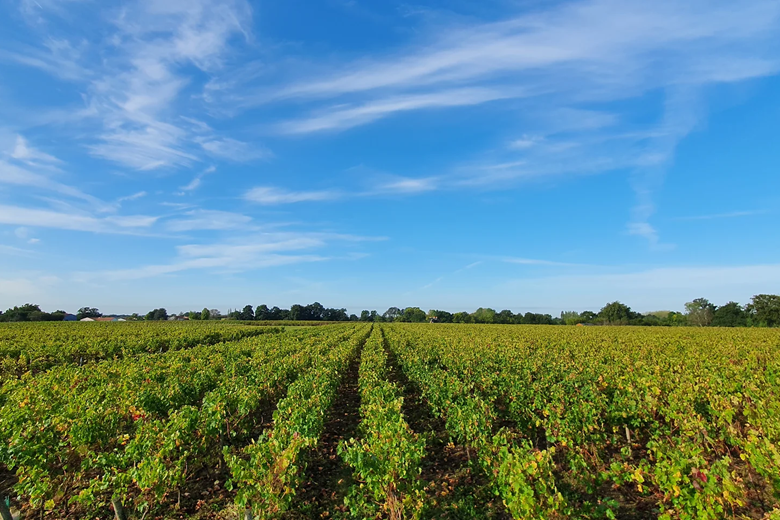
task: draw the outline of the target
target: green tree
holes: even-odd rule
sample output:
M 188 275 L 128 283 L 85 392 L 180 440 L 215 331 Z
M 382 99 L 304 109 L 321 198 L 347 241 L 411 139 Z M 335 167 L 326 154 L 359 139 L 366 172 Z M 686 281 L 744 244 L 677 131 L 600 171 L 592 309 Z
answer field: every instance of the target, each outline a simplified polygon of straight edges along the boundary
M 583 322 L 581 315 L 575 311 L 561 311 L 561 319 L 565 325 L 575 325 Z
M 630 307 L 617 301 L 606 304 L 600 311 L 598 315 L 599 321 L 606 324 L 615 325 L 627 325 L 635 317 L 635 313 L 631 311 Z
M 239 317 L 241 318 L 239 319 L 246 321 L 250 321 L 255 319 L 255 315 L 254 311 L 253 306 L 249 305 L 246 305 L 240 313 Z
M 77 312 L 77 319 L 80 320 L 84 318 L 91 318 L 93 319 L 98 317 L 102 317 L 102 315 L 97 308 L 81 307 Z
M 200 319 L 204 321 L 207 321 L 211 319 L 211 313 L 208 308 L 204 308 L 201 312 Z
M 714 312 L 711 326 L 730 327 L 742 327 L 747 326 L 748 314 L 742 306 L 735 302 L 731 301 L 726 304 L 717 308 Z
M 400 321 L 407 322 L 420 323 L 426 321 L 426 313 L 418 307 L 409 307 L 404 309 L 402 316 Z
M 474 323 L 473 318 L 468 312 L 458 312 L 453 314 L 452 319 L 452 323 Z
M 472 315 L 475 323 L 482 323 L 486 324 L 495 323 L 496 319 L 496 310 L 489 308 L 483 308 L 479 307 Z
M 269 307 L 265 304 L 261 304 L 256 307 L 255 312 L 255 320 L 269 320 Z
M 386 321 L 390 322 L 394 321 L 398 319 L 402 316 L 403 312 L 400 308 L 396 307 L 389 307 L 382 316 Z
M 711 325 L 716 307 L 705 298 L 698 298 L 685 304 L 686 313 L 688 318 L 688 322 L 692 325 L 702 327 Z
M 514 315 L 512 311 L 507 309 L 504 309 L 496 314 L 495 318 L 495 322 L 501 324 L 510 324 L 514 322 Z
M 360 317 L 360 321 L 367 322 L 373 321 L 372 320 L 370 311 L 366 310 L 362 310 L 361 313 Z
M 453 322 L 453 314 L 446 311 L 440 310 L 435 310 L 433 309 L 428 311 L 427 315 L 428 319 L 432 319 L 439 323 L 449 323 Z
M 168 319 L 168 314 L 166 308 L 158 308 L 160 309 L 155 309 L 147 313 L 145 319 L 148 321 L 164 321 Z
M 299 304 L 295 304 L 291 306 L 288 315 L 288 319 L 292 320 L 297 321 L 304 319 L 305 310 L 304 306 Z
M 770 327 L 780 326 L 780 295 L 759 294 L 752 297 L 751 304 L 748 304 L 747 309 L 751 316 L 754 324 Z

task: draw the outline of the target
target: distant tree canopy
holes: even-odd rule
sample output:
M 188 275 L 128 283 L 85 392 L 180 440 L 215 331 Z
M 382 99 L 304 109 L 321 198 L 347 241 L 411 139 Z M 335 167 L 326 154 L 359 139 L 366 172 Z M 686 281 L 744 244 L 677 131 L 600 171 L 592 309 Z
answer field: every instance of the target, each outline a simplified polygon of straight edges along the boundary
M 717 307 L 704 298 L 698 298 L 685 304 L 686 313 L 688 318 L 688 322 L 692 325 L 701 327 L 710 325 L 713 320 L 716 308 Z
M 52 313 L 43 312 L 37 304 L 27 304 L 7 309 L 5 312 L 0 312 L 0 322 L 17 322 L 40 321 L 62 321 L 67 313 L 58 310 Z
M 402 316 L 395 321 L 418 323 L 426 321 L 427 317 L 426 313 L 418 307 L 408 307 L 403 310 Z
M 76 317 L 79 320 L 86 318 L 90 318 L 94 319 L 103 316 L 97 308 L 83 307 L 77 311 Z
M 410 322 L 501 324 L 565 325 L 591 324 L 600 325 L 685 326 L 704 326 L 738 327 L 747 326 L 780 327 L 780 295 L 760 294 L 753 296 L 749 304 L 744 306 L 732 301 L 719 307 L 704 298 L 698 298 L 685 304 L 685 313 L 670 311 L 659 311 L 643 314 L 633 311 L 629 306 L 617 301 L 606 304 L 598 313 L 591 311 L 564 311 L 556 318 L 548 314 L 528 312 L 515 314 L 509 309 L 498 311 L 488 307 L 481 307 L 471 313 L 464 311 L 452 313 L 444 310 L 430 309 L 427 313 L 419 307 L 391 307 L 381 314 L 374 310 L 363 309 L 359 315 L 349 314 L 345 308 L 327 308 L 318 302 L 306 305 L 294 304 L 288 309 L 262 304 L 257 306 L 247 305 L 240 310 L 228 310 L 227 318 L 245 321 L 259 320 L 268 321 L 280 320 L 317 321 Z M 52 313 L 43 312 L 37 304 L 27 304 L 0 312 L 0 322 L 19 321 L 62 321 L 67 313 L 59 310 Z M 218 309 L 202 308 L 204 310 L 178 314 L 193 320 L 221 319 L 222 315 Z M 167 320 L 169 316 L 164 307 L 148 312 L 142 319 L 136 313 L 129 319 Z M 77 314 L 77 319 L 102 317 L 98 308 L 82 307 Z
M 150 321 L 163 321 L 168 319 L 168 314 L 166 308 L 159 308 L 148 312 L 145 317 L 145 320 Z
M 747 305 L 747 312 L 751 315 L 753 323 L 758 326 L 773 327 L 780 326 L 780 295 L 759 294 L 753 297 L 751 303 Z
M 742 327 L 748 325 L 749 315 L 747 311 L 737 303 L 732 301 L 724 305 L 715 309 L 713 313 L 713 318 L 710 323 L 712 326 L 729 327 Z
M 639 316 L 638 314 L 633 312 L 630 307 L 616 300 L 615 302 L 609 303 L 600 310 L 597 316 L 598 320 L 604 324 L 619 325 L 626 325 Z

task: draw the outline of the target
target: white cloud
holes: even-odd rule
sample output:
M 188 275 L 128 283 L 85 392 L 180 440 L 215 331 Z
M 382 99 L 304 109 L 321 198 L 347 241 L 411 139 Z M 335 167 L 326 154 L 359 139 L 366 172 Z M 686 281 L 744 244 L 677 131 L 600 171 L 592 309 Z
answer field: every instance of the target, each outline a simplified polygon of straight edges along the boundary
M 508 263 L 524 265 L 556 266 L 578 266 L 583 264 L 578 264 L 554 261 L 547 260 L 541 259 L 537 259 L 518 257 L 498 257 L 498 259 L 504 262 Z
M 53 156 L 32 148 L 27 141 L 21 135 L 17 135 L 14 149 L 10 154 L 12 158 L 26 162 L 35 164 L 36 162 L 51 163 L 61 163 L 60 160 Z
M 371 122 L 397 112 L 403 112 L 415 110 L 474 105 L 507 98 L 513 96 L 509 93 L 491 89 L 470 88 L 451 90 L 435 93 L 397 96 L 353 106 L 340 106 L 332 108 L 322 114 L 299 120 L 285 122 L 279 127 L 282 133 L 293 134 L 309 133 L 327 130 L 346 129 Z
M 159 218 L 155 216 L 134 215 L 130 216 L 114 216 L 105 218 L 104 221 L 122 228 L 143 228 L 150 227 L 156 223 Z
M 746 211 L 734 211 L 722 213 L 680 217 L 675 218 L 676 221 L 688 221 L 705 220 L 724 219 L 737 218 L 749 216 L 763 215 L 769 213 L 764 210 L 748 210 Z
M 249 271 L 276 266 L 326 261 L 337 257 L 303 252 L 309 250 L 322 249 L 340 241 L 348 241 L 375 240 L 375 238 L 323 233 L 272 233 L 248 234 L 239 240 L 206 244 L 190 244 L 177 247 L 178 256 L 168 264 L 151 265 L 128 269 L 107 271 L 100 274 L 100 278 L 106 280 L 132 280 L 203 269 L 231 272 Z M 93 277 L 94 273 L 76 276 Z
M 248 216 L 230 212 L 210 210 L 199 210 L 186 211 L 183 218 L 177 218 L 167 221 L 165 225 L 168 230 L 175 232 L 207 230 L 250 229 L 252 219 Z
M 523 135 L 521 138 L 513 141 L 509 144 L 510 148 L 522 150 L 534 147 L 536 145 L 544 139 L 544 138 L 540 136 L 528 135 Z
M 254 202 L 265 205 L 275 205 L 301 202 L 334 200 L 341 197 L 340 193 L 333 191 L 288 191 L 283 189 L 272 187 L 255 187 L 247 192 L 244 196 L 245 199 Z
M 133 201 L 147 196 L 149 194 L 145 191 L 140 191 L 135 193 L 128 196 L 121 197 L 117 199 L 117 203 L 120 203 L 128 201 Z
M 44 209 L 5 205 L 0 205 L 0 224 L 4 224 L 28 227 L 37 227 L 66 230 L 102 233 L 117 233 L 124 234 L 133 233 L 135 228 L 152 226 L 158 217 L 140 216 L 113 216 L 105 218 L 97 218 L 87 213 L 79 212 L 73 212 L 69 213 Z
M 201 184 L 203 178 L 207 175 L 212 173 L 216 171 L 216 166 L 211 166 L 206 169 L 200 173 L 195 176 L 188 184 L 179 188 L 181 190 L 184 192 L 191 192 L 197 189 Z M 184 193 L 179 193 L 179 195 L 184 195 Z
M 190 166 L 206 154 L 224 158 L 235 152 L 242 152 L 232 157 L 266 156 L 267 150 L 253 149 L 229 137 L 219 136 L 207 125 L 195 128 L 176 114 L 182 107 L 182 93 L 195 76 L 189 68 L 193 66 L 208 74 L 219 71 L 234 36 L 246 36 L 252 10 L 244 0 L 194 0 L 187 2 L 175 0 L 166 2 L 137 1 L 129 8 L 118 10 L 107 27 L 102 28 L 99 44 L 86 41 L 74 46 L 72 40 L 43 37 L 39 46 L 0 51 L 0 60 L 13 61 L 83 85 L 84 105 L 65 118 L 72 124 L 74 119 L 84 125 L 97 121 L 101 129 L 90 128 L 86 134 L 96 138 L 85 145 L 92 155 L 139 170 Z M 32 10 L 42 21 L 48 16 L 58 16 L 59 10 L 47 7 Z M 22 142 L 17 148 L 19 156 L 31 155 Z M 38 159 L 51 159 L 38 155 Z
M 401 193 L 420 193 L 435 190 L 439 188 L 439 178 L 430 177 L 428 178 L 402 178 L 381 184 L 374 190 L 367 194 Z
M 203 149 L 207 151 L 210 155 L 220 158 L 236 162 L 244 162 L 271 157 L 273 155 L 268 149 L 254 147 L 244 142 L 229 138 L 213 138 L 213 137 L 198 141 Z
M 53 191 L 71 197 L 83 200 L 98 206 L 104 205 L 100 200 L 75 188 L 53 180 L 48 177 L 0 160 L 0 184 L 7 184 L 27 187 L 47 191 Z

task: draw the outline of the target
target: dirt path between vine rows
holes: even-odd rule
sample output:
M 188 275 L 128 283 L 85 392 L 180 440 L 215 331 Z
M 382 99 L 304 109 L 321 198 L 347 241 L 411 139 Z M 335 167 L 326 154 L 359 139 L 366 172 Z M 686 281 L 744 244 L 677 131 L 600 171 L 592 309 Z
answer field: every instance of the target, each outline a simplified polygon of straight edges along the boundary
M 390 371 L 389 379 L 401 388 L 404 402 L 402 411 L 406 420 L 413 432 L 426 435 L 426 451 L 422 463 L 421 479 L 428 497 L 423 518 L 430 519 L 468 519 L 479 518 L 506 519 L 510 518 L 501 502 L 489 491 L 487 478 L 469 464 L 469 454 L 464 446 L 451 443 L 443 420 L 434 416 L 415 384 L 409 380 L 400 368 L 397 359 L 386 343 Z
M 357 437 L 357 431 L 360 420 L 360 397 L 358 389 L 358 371 L 360 363 L 360 354 L 350 364 L 338 390 L 336 399 L 328 412 L 324 425 L 323 432 L 315 449 L 307 455 L 307 468 L 303 482 L 298 488 L 295 501 L 289 511 L 282 517 L 286 519 L 296 519 L 331 518 L 337 513 L 346 511 L 344 504 L 344 496 L 353 482 L 351 471 L 338 455 L 338 446 L 341 441 Z

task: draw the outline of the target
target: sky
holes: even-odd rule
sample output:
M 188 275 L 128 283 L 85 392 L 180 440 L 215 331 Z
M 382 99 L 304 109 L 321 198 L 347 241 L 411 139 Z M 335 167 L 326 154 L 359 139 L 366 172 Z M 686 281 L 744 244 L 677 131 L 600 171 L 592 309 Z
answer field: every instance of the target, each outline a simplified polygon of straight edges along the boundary
M 169 311 L 318 302 L 351 311 L 413 306 L 458 311 L 485 307 L 556 314 L 563 310 L 595 310 L 616 299 L 639 311 L 680 310 L 694 298 L 747 303 L 754 293 L 780 294 L 780 5 L 776 0 L 539 1 L 535 0 L 433 1 L 287 0 L 283 2 L 228 0 L 105 1 L 73 0 L 0 0 L 0 309 L 32 302 L 47 310 L 97 307 L 106 313 L 142 313 L 161 306 Z

